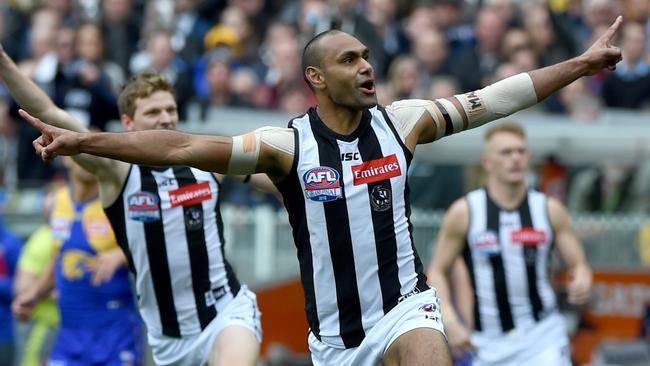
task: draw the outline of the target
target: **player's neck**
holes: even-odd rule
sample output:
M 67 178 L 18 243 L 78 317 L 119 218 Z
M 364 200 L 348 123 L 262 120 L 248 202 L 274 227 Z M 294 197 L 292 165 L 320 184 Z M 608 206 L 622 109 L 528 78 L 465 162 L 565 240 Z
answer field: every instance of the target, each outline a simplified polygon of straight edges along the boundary
M 330 101 L 329 102 L 319 103 L 317 107 L 317 113 L 319 117 L 328 128 L 341 135 L 348 135 L 355 131 L 359 125 L 362 115 L 363 110 L 355 110 L 336 105 Z
M 526 194 L 527 188 L 525 183 L 511 184 L 506 184 L 499 182 L 494 178 L 489 178 L 487 186 L 488 193 L 491 199 L 501 208 L 509 210 L 517 208 L 520 205 Z
M 72 180 L 71 179 L 70 183 L 72 190 L 72 197 L 74 201 L 79 202 L 86 201 L 96 197 L 98 194 L 98 185 L 95 183 L 88 183 L 80 181 Z

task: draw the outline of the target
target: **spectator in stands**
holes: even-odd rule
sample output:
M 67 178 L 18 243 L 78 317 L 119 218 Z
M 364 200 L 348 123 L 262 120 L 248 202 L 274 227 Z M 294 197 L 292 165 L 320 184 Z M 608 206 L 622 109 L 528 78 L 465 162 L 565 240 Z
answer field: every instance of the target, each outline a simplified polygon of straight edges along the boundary
M 536 53 L 541 66 L 547 66 L 565 59 L 574 55 L 576 49 L 574 35 L 563 31 L 563 25 L 558 19 L 553 18 L 552 14 L 546 5 L 541 3 L 531 2 L 524 5 L 522 17 L 524 28 L 529 34 L 532 46 Z M 608 21 L 605 30 L 612 23 Z
M 463 18 L 463 0 L 433 0 L 429 6 L 432 18 L 437 29 L 442 33 L 444 38 L 450 49 L 450 53 L 455 55 L 464 50 L 473 46 L 475 36 L 474 32 L 474 28 L 472 24 L 465 24 L 462 22 Z M 425 4 L 428 2 L 422 2 Z
M 216 108 L 231 107 L 251 107 L 247 100 L 242 99 L 231 90 L 231 70 L 230 65 L 231 61 L 230 52 L 222 46 L 213 50 L 206 55 L 207 59 L 207 66 L 205 72 L 204 78 L 207 84 L 208 92 L 206 99 L 201 101 L 202 117 L 206 120 L 218 123 L 221 121 L 214 121 L 210 116 L 210 111 Z
M 74 32 L 58 33 L 59 22 L 56 13 L 47 9 L 41 9 L 32 14 L 32 23 L 29 33 L 29 56 L 19 63 L 19 67 L 23 73 L 32 78 L 48 92 L 52 94 L 52 87 L 50 83 L 56 73 L 57 58 L 64 54 L 73 54 L 73 42 Z M 57 170 L 56 166 L 39 162 L 32 152 L 32 141 L 37 137 L 32 130 L 24 128 L 24 124 L 18 124 L 17 177 L 21 184 L 40 184 L 40 181 L 48 181 L 56 174 Z M 17 116 L 14 111 L 12 107 L 12 115 Z
M 388 70 L 387 97 L 391 102 L 403 99 L 415 98 L 418 90 L 418 82 L 420 71 L 418 61 L 414 58 L 410 56 L 401 56 L 392 61 Z
M 626 108 L 636 109 L 641 108 L 650 108 L 650 64 L 648 60 L 649 53 L 646 48 L 646 40 L 647 38 L 645 30 L 641 24 L 632 22 L 628 22 L 622 29 L 621 49 L 624 57 L 624 60 L 618 64 L 616 69 L 605 77 L 602 90 L 602 96 L 607 107 Z
M 361 6 L 361 0 L 335 0 L 328 2 L 330 6 L 328 11 L 322 19 L 324 24 L 319 25 L 319 28 L 324 30 L 332 28 L 336 28 L 354 35 L 370 48 L 374 51 L 370 56 L 371 62 L 378 73 L 386 70 L 387 58 L 383 45 L 383 41 L 374 26 L 369 21 Z
M 294 25 L 298 32 L 299 42 L 302 44 L 306 43 L 311 37 L 321 31 L 318 27 L 324 23 L 323 19 L 326 15 L 327 11 L 327 2 L 320 0 L 294 0 L 286 3 L 280 12 L 277 20 L 282 23 Z M 269 30 L 274 26 L 271 23 Z
M 418 36 L 426 32 L 438 29 L 438 25 L 435 21 L 434 13 L 429 5 L 425 3 L 418 2 L 404 21 L 403 26 L 404 31 L 407 38 L 411 44 L 418 38 Z
M 366 4 L 366 11 L 368 20 L 374 27 L 377 34 L 383 41 L 382 51 L 385 55 L 386 59 L 383 66 L 387 68 L 392 60 L 399 55 L 403 54 L 407 51 L 408 45 L 408 41 L 405 35 L 398 25 L 398 22 L 396 17 L 397 5 L 393 0 L 369 0 Z M 384 69 L 376 71 L 381 75 L 385 75 L 388 71 Z
M 57 49 L 57 57 L 55 61 L 55 72 L 48 82 L 51 98 L 87 126 L 92 126 L 103 131 L 107 123 L 112 120 L 118 119 L 117 106 L 117 99 L 108 76 L 97 63 L 79 54 L 80 49 L 87 52 L 88 43 L 94 41 L 92 28 L 84 26 L 77 28 L 65 26 L 60 27 L 58 32 L 62 32 L 67 46 L 70 40 L 67 34 L 72 32 L 73 50 L 71 59 L 68 49 L 61 44 L 57 45 L 61 50 Z
M 431 30 L 426 30 L 419 34 L 412 44 L 413 54 L 418 64 L 419 76 L 418 87 L 423 90 L 428 89 L 431 84 L 431 78 L 441 75 L 448 74 L 452 71 L 450 63 L 448 48 L 442 33 L 437 30 L 433 29 Z
M 174 13 L 171 43 L 174 50 L 184 61 L 188 65 L 192 65 L 195 61 L 204 52 L 204 38 L 211 26 L 210 20 L 205 18 L 198 10 L 198 0 L 178 0 L 173 2 L 174 6 Z
M 120 66 L 126 73 L 129 69 L 129 62 L 132 55 L 136 52 L 141 33 L 140 28 L 141 20 L 134 7 L 133 0 L 100 0 L 101 4 L 101 14 L 100 23 L 106 47 L 106 57 Z
M 11 313 L 11 302 L 13 298 L 13 283 L 20 251 L 23 245 L 22 240 L 7 227 L 3 219 L 4 213 L 4 209 L 0 207 L 0 366 L 13 366 L 14 355 L 15 351 L 14 340 L 14 324 L 13 317 Z M 0 198 L 1 201 L 5 200 L 3 191 Z M 5 206 L 3 202 L 0 202 L 0 206 Z
M 260 92 L 260 81 L 256 73 L 250 67 L 240 67 L 233 71 L 230 80 L 230 88 L 232 92 L 244 105 L 248 105 L 254 108 L 260 108 L 264 106 L 266 101 L 264 94 Z
M 263 82 L 271 91 L 269 107 L 277 109 L 284 94 L 296 89 L 301 91 L 307 95 L 312 95 L 301 77 L 300 69 L 301 65 L 301 56 L 299 47 L 296 38 L 288 35 L 286 37 L 276 38 L 273 41 L 268 43 L 268 51 L 265 63 L 266 68 L 263 75 Z
M 592 122 L 598 118 L 601 108 L 601 103 L 589 90 L 587 81 L 584 79 L 579 79 L 566 87 L 558 93 L 558 99 L 565 113 L 568 113 L 573 120 L 584 122 Z
M 481 8 L 478 13 L 475 26 L 476 47 L 468 48 L 460 52 L 453 62 L 453 73 L 458 79 L 463 90 L 471 90 L 478 89 L 486 84 L 484 78 L 495 71 L 500 61 L 500 52 L 502 39 L 506 29 L 505 20 L 500 18 L 497 12 L 489 8 Z
M 189 67 L 174 50 L 172 46 L 170 33 L 162 30 L 158 30 L 149 34 L 146 40 L 146 48 L 141 52 L 134 55 L 131 60 L 130 67 L 131 73 L 136 74 L 147 71 L 161 74 L 172 83 L 177 94 L 179 119 L 184 120 L 187 115 L 187 105 L 193 96 L 193 91 Z
M 502 61 L 506 62 L 511 61 L 516 53 L 522 50 L 528 50 L 532 49 L 532 42 L 528 33 L 524 29 L 520 28 L 509 28 L 504 35 L 503 41 L 501 46 L 500 57 Z
M 18 127 L 14 120 L 10 114 L 10 110 L 12 102 L 4 85 L 0 85 L 0 184 L 9 190 L 16 188 L 17 184 L 17 169 L 16 165 L 17 149 L 17 131 Z
M 259 48 L 264 28 L 261 23 L 254 23 L 252 19 L 242 7 L 236 6 L 228 6 L 221 14 L 219 24 L 235 31 L 238 46 L 236 50 L 235 55 L 243 64 L 250 65 L 254 64 L 259 58 Z M 258 0 L 253 0 L 250 2 L 258 2 Z M 263 24 L 268 24 L 265 20 Z M 208 44 L 205 49 L 209 48 Z
M 76 53 L 79 59 L 85 61 L 98 67 L 100 71 L 97 76 L 104 74 L 110 83 L 113 94 L 116 96 L 125 80 L 125 74 L 121 67 L 112 61 L 104 59 L 104 40 L 101 32 L 101 28 L 95 23 L 88 22 L 80 25 L 77 30 L 76 35 Z

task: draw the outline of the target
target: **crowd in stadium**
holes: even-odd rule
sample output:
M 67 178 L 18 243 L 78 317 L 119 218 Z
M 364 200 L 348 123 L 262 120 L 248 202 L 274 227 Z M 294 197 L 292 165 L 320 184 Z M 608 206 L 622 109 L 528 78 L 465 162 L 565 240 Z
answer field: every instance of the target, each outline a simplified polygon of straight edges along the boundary
M 34 1 L 7 1 L 1 8 L 2 25 L 0 40 L 7 53 L 50 94 L 55 102 L 91 126 L 103 129 L 108 121 L 117 119 L 116 94 L 127 76 L 146 70 L 160 71 L 172 81 L 177 92 L 181 119 L 202 120 L 207 124 L 227 123 L 205 118 L 213 108 L 238 107 L 279 110 L 294 116 L 304 112 L 314 101 L 302 77 L 300 61 L 303 44 L 314 34 L 334 26 L 358 35 L 372 50 L 371 59 L 377 70 L 379 103 L 383 105 L 404 98 L 435 98 L 472 90 L 517 73 L 548 65 L 579 53 L 605 30 L 617 14 L 624 14 L 626 22 L 619 40 L 626 59 L 615 72 L 601 74 L 577 82 L 545 101 L 542 108 L 548 112 L 568 114 L 577 121 L 590 122 L 604 107 L 647 109 L 650 104 L 650 73 L 648 65 L 648 2 L 641 0 L 528 1 L 506 0 L 463 0 L 407 1 L 371 0 L 304 1 L 222 0 L 145 1 L 129 0 L 101 1 Z M 56 173 L 33 156 L 31 145 L 35 132 L 20 123 L 7 93 L 3 93 L 3 136 L 7 146 L 17 146 L 17 157 L 8 147 L 2 157 L 11 169 L 6 173 L 14 184 L 50 178 Z
M 174 85 L 181 121 L 201 121 L 205 124 L 228 123 L 210 118 L 212 110 L 230 107 L 280 111 L 292 117 L 302 114 L 316 102 L 303 77 L 301 60 L 304 43 L 320 32 L 334 27 L 355 35 L 371 49 L 370 60 L 375 69 L 377 94 L 381 106 L 403 99 L 435 99 L 474 90 L 516 74 L 547 66 L 580 54 L 607 30 L 619 13 L 626 19 L 616 41 L 625 59 L 613 70 L 577 80 L 536 107 L 541 111 L 570 117 L 576 123 L 590 123 L 606 108 L 620 108 L 646 114 L 650 112 L 650 1 L 642 0 L 204 0 L 0 0 L 0 44 L 21 70 L 48 94 L 55 103 L 90 128 L 104 130 L 111 121 L 119 120 L 117 97 L 124 82 L 132 75 L 150 70 L 162 74 Z M 637 166 L 607 165 L 576 170 L 550 157 L 537 172 L 539 186 L 566 202 L 571 210 L 614 212 L 650 209 L 645 200 L 629 195 L 630 187 L 649 177 Z M 65 169 L 61 162 L 45 164 L 33 152 L 32 141 L 40 134 L 21 119 L 15 102 L 0 80 L 0 183 L 6 188 L 43 186 L 62 177 Z M 414 206 L 443 209 L 465 192 L 468 176 L 465 167 L 452 165 L 437 166 L 416 162 L 413 167 L 413 190 L 422 192 Z M 232 188 L 230 199 L 239 204 L 278 203 L 271 196 L 260 197 L 248 188 Z M 17 272 L 17 239 L 8 235 L 11 246 L 3 249 L 6 258 L 12 257 L 11 272 Z M 0 315 L 10 320 L 11 292 L 2 292 Z M 56 322 L 44 303 L 39 314 L 46 329 Z M 547 180 L 560 177 L 563 182 L 560 191 Z M 432 181 L 446 189 L 444 194 L 432 187 Z M 4 338 L 0 338 L 0 359 L 3 349 Z M 22 261 L 25 268 L 31 263 L 28 257 Z M 39 240 L 35 234 L 31 248 Z M 6 329 L 3 322 L 0 337 Z

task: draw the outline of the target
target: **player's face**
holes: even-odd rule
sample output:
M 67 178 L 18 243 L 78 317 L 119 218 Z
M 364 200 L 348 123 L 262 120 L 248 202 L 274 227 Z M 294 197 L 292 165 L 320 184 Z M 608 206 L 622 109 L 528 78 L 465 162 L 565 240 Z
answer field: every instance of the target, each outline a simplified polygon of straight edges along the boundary
M 368 61 L 369 53 L 368 48 L 355 38 L 345 33 L 338 33 L 323 39 L 322 52 L 322 68 L 327 88 L 327 92 L 334 103 L 338 105 L 357 110 L 368 108 L 377 104 L 374 80 L 374 69 Z
M 127 130 L 132 131 L 156 129 L 175 129 L 178 121 L 177 105 L 174 96 L 170 93 L 166 91 L 158 91 L 145 98 L 138 98 L 135 103 L 135 109 L 133 118 L 125 124 Z
M 527 146 L 525 140 L 516 134 L 505 132 L 501 132 L 493 135 L 488 142 L 486 152 L 483 158 L 483 165 L 489 175 L 498 181 L 507 184 L 521 184 L 525 182 L 526 173 L 528 169 L 529 157 Z

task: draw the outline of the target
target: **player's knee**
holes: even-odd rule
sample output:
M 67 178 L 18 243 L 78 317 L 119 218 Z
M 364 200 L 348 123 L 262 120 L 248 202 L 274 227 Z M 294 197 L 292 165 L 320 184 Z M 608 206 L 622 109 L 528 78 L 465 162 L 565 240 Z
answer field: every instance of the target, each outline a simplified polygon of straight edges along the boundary
M 240 326 L 230 326 L 221 331 L 215 340 L 210 355 L 208 364 L 211 366 L 255 366 L 259 353 L 259 343 L 255 335 L 247 328 Z
M 428 366 L 452 366 L 451 356 L 446 339 L 443 334 L 436 330 L 428 328 L 419 328 L 406 333 L 397 338 L 389 348 L 385 354 L 382 362 L 383 366 L 396 366 L 405 365 Z

